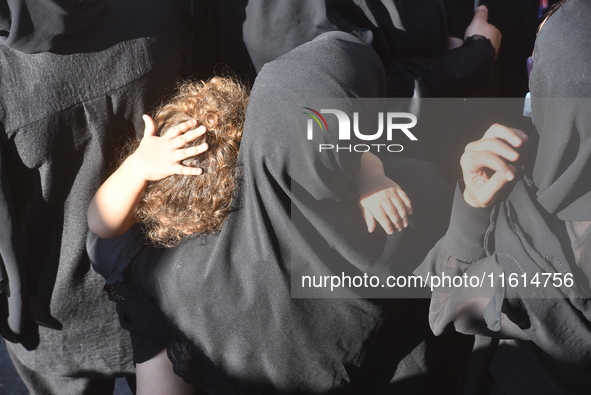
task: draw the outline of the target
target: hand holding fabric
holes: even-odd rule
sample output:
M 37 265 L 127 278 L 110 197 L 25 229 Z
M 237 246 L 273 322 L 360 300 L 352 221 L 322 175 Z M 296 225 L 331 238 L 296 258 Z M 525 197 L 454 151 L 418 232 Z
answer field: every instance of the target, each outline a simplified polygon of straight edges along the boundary
M 482 139 L 468 144 L 460 162 L 466 187 L 464 191 L 464 200 L 473 207 L 488 207 L 494 204 L 498 194 L 503 187 L 515 178 L 516 168 L 507 162 L 516 162 L 519 158 L 519 154 L 515 148 L 520 147 L 528 138 L 526 134 L 520 130 L 506 127 L 495 123 L 487 130 Z

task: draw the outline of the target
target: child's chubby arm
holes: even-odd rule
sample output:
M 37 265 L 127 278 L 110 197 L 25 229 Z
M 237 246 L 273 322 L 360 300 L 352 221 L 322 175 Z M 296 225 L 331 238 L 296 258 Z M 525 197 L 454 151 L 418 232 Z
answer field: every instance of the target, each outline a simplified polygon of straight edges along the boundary
M 161 136 L 156 136 L 156 130 L 153 120 L 149 116 L 144 115 L 145 128 L 143 137 L 137 150 L 127 158 L 122 164 L 102 185 L 94 196 L 88 209 L 87 217 L 89 229 L 98 236 L 104 238 L 113 238 L 122 234 L 132 227 L 136 222 L 134 210 L 139 201 L 148 181 L 156 181 L 175 174 L 192 175 L 196 176 L 202 173 L 202 169 L 184 166 L 180 162 L 187 158 L 201 154 L 209 148 L 204 143 L 194 147 L 184 147 L 187 143 L 192 141 L 204 134 L 206 130 L 204 126 L 195 129 L 196 120 L 186 121 L 169 129 Z
M 382 162 L 378 157 L 368 151 L 362 154 L 360 169 L 356 172 L 353 178 L 353 185 L 360 195 L 360 203 L 367 226 L 370 233 L 376 229 L 376 220 L 388 234 L 392 234 L 396 231 L 400 231 L 408 226 L 408 215 L 412 214 L 412 207 L 410 199 L 398 184 L 385 176 Z

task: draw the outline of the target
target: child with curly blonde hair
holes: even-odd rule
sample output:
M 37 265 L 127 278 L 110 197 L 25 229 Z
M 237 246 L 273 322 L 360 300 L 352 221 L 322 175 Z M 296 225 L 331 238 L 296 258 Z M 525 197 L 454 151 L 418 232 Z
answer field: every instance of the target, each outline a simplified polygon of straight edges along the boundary
M 89 256 L 97 272 L 103 264 L 111 296 L 116 300 L 122 325 L 131 332 L 140 395 L 195 392 L 195 388 L 182 381 L 193 382 L 207 393 L 269 392 L 326 392 L 360 384 L 350 383 L 345 367 L 355 358 L 363 369 L 364 347 L 390 312 L 363 298 L 330 299 L 301 299 L 292 297 L 292 284 L 302 272 L 302 262 L 314 273 L 331 273 L 337 266 L 348 272 L 378 266 L 387 270 L 396 251 L 398 262 L 407 263 L 422 246 L 429 245 L 432 221 L 426 238 L 416 231 L 411 202 L 402 187 L 386 175 L 386 170 L 406 181 L 419 175 L 430 190 L 442 190 L 423 166 L 396 172 L 386 169 L 379 158 L 368 152 L 316 152 L 311 146 L 291 144 L 305 130 L 299 107 L 293 105 L 293 99 L 328 97 L 340 98 L 380 96 L 385 85 L 378 56 L 360 40 L 344 33 L 333 33 L 308 43 L 267 66 L 257 77 L 246 118 L 246 93 L 222 78 L 194 85 L 196 90 L 179 94 L 156 115 L 154 123 L 146 116 L 146 130 L 138 148 L 99 189 L 89 210 Z M 337 143 L 337 133 L 317 133 L 318 141 Z M 437 206 L 423 204 L 422 220 L 426 221 Z M 153 245 L 142 244 L 136 222 Z M 378 255 L 368 254 L 362 245 L 377 246 Z M 240 200 L 239 208 L 230 212 L 234 195 Z M 239 142 L 240 188 L 236 187 Z M 391 336 L 383 327 L 379 336 Z
M 159 109 L 154 118 L 144 114 L 145 129 L 143 137 L 134 142 L 130 148 L 137 147 L 99 189 L 93 198 L 88 210 L 88 223 L 91 231 L 102 238 L 109 239 L 121 235 L 138 223 L 149 243 L 161 247 L 173 247 L 188 235 L 213 233 L 219 231 L 230 209 L 234 193 L 237 174 L 237 157 L 242 134 L 248 94 L 242 85 L 228 78 L 214 78 L 206 82 L 184 82 L 170 101 Z M 138 354 L 137 344 L 145 349 L 140 350 L 142 357 L 136 358 L 138 394 L 159 393 L 190 394 L 196 389 L 175 374 L 164 350 L 156 351 L 150 341 L 133 341 L 134 354 Z
M 154 120 L 148 115 L 144 115 L 145 128 L 143 137 L 136 142 L 137 148 L 106 181 L 95 194 L 88 211 L 88 222 L 91 231 L 103 238 L 111 238 L 121 235 L 139 221 L 149 241 L 158 246 L 170 247 L 179 243 L 182 238 L 192 234 L 201 234 L 219 231 L 231 205 L 237 171 L 236 162 L 243 129 L 244 117 L 248 95 L 244 87 L 228 78 L 215 78 L 207 82 L 187 82 L 180 86 L 175 96 L 158 110 Z

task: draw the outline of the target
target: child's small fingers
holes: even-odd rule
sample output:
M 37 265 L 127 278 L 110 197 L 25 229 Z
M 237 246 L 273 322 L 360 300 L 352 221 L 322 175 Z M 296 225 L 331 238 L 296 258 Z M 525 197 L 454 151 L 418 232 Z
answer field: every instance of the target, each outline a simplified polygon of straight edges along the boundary
M 205 126 L 202 125 L 197 128 L 189 130 L 172 139 L 172 149 L 176 149 L 180 148 L 184 146 L 188 143 L 196 139 L 205 134 L 206 130 Z
M 204 143 L 197 146 L 181 149 L 174 151 L 174 155 L 173 157 L 175 162 L 181 161 L 191 157 L 199 155 L 207 151 L 208 147 L 207 143 Z
M 391 212 L 388 212 L 390 218 L 395 225 L 398 231 L 400 231 L 408 225 L 406 209 L 402 201 L 396 196 L 391 198 L 389 202 L 391 207 L 392 207 Z
M 143 120 L 145 125 L 144 133 L 144 137 L 151 136 L 155 136 L 156 134 L 156 128 L 153 120 L 149 115 L 145 114 L 142 117 Z
M 375 219 L 382 227 L 386 232 L 388 234 L 392 234 L 394 233 L 394 229 L 388 215 L 380 205 L 377 210 L 373 210 L 372 212 L 373 216 Z
M 172 139 L 179 136 L 184 133 L 193 128 L 197 125 L 197 121 L 193 119 L 181 123 L 170 128 L 165 132 L 163 136 Z
M 371 211 L 366 208 L 363 208 L 363 214 L 368 228 L 368 232 L 371 233 L 375 230 L 376 226 L 376 222 Z
M 407 194 L 400 187 L 397 191 L 397 193 L 404 205 L 406 210 L 406 214 L 411 216 L 413 212 L 412 205 L 411 201 Z
M 190 176 L 201 175 L 204 171 L 200 168 L 191 167 L 179 165 L 180 166 L 176 166 L 175 173 L 175 174 L 184 175 L 192 175 Z

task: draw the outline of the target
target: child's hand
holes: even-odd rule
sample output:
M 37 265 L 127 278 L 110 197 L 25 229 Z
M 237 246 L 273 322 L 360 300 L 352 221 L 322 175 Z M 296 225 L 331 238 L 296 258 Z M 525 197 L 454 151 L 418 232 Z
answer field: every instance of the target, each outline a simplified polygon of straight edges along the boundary
M 205 142 L 197 146 L 185 148 L 186 144 L 196 139 L 204 134 L 206 130 L 204 126 L 193 129 L 196 125 L 196 120 L 186 121 L 169 129 L 161 136 L 156 136 L 156 128 L 151 117 L 144 115 L 145 128 L 143 137 L 138 148 L 128 159 L 134 163 L 134 167 L 143 179 L 150 181 L 160 180 L 174 174 L 191 175 L 198 175 L 202 173 L 202 169 L 182 165 L 180 162 L 186 159 L 201 154 L 209 148 Z
M 400 231 L 408 226 L 408 215 L 412 214 L 412 208 L 411 201 L 399 185 L 384 175 L 379 175 L 363 181 L 363 190 L 367 192 L 361 194 L 360 204 L 363 210 L 363 214 L 370 233 L 374 231 L 376 227 L 376 221 L 383 227 L 387 234 L 393 234 L 395 230 Z

